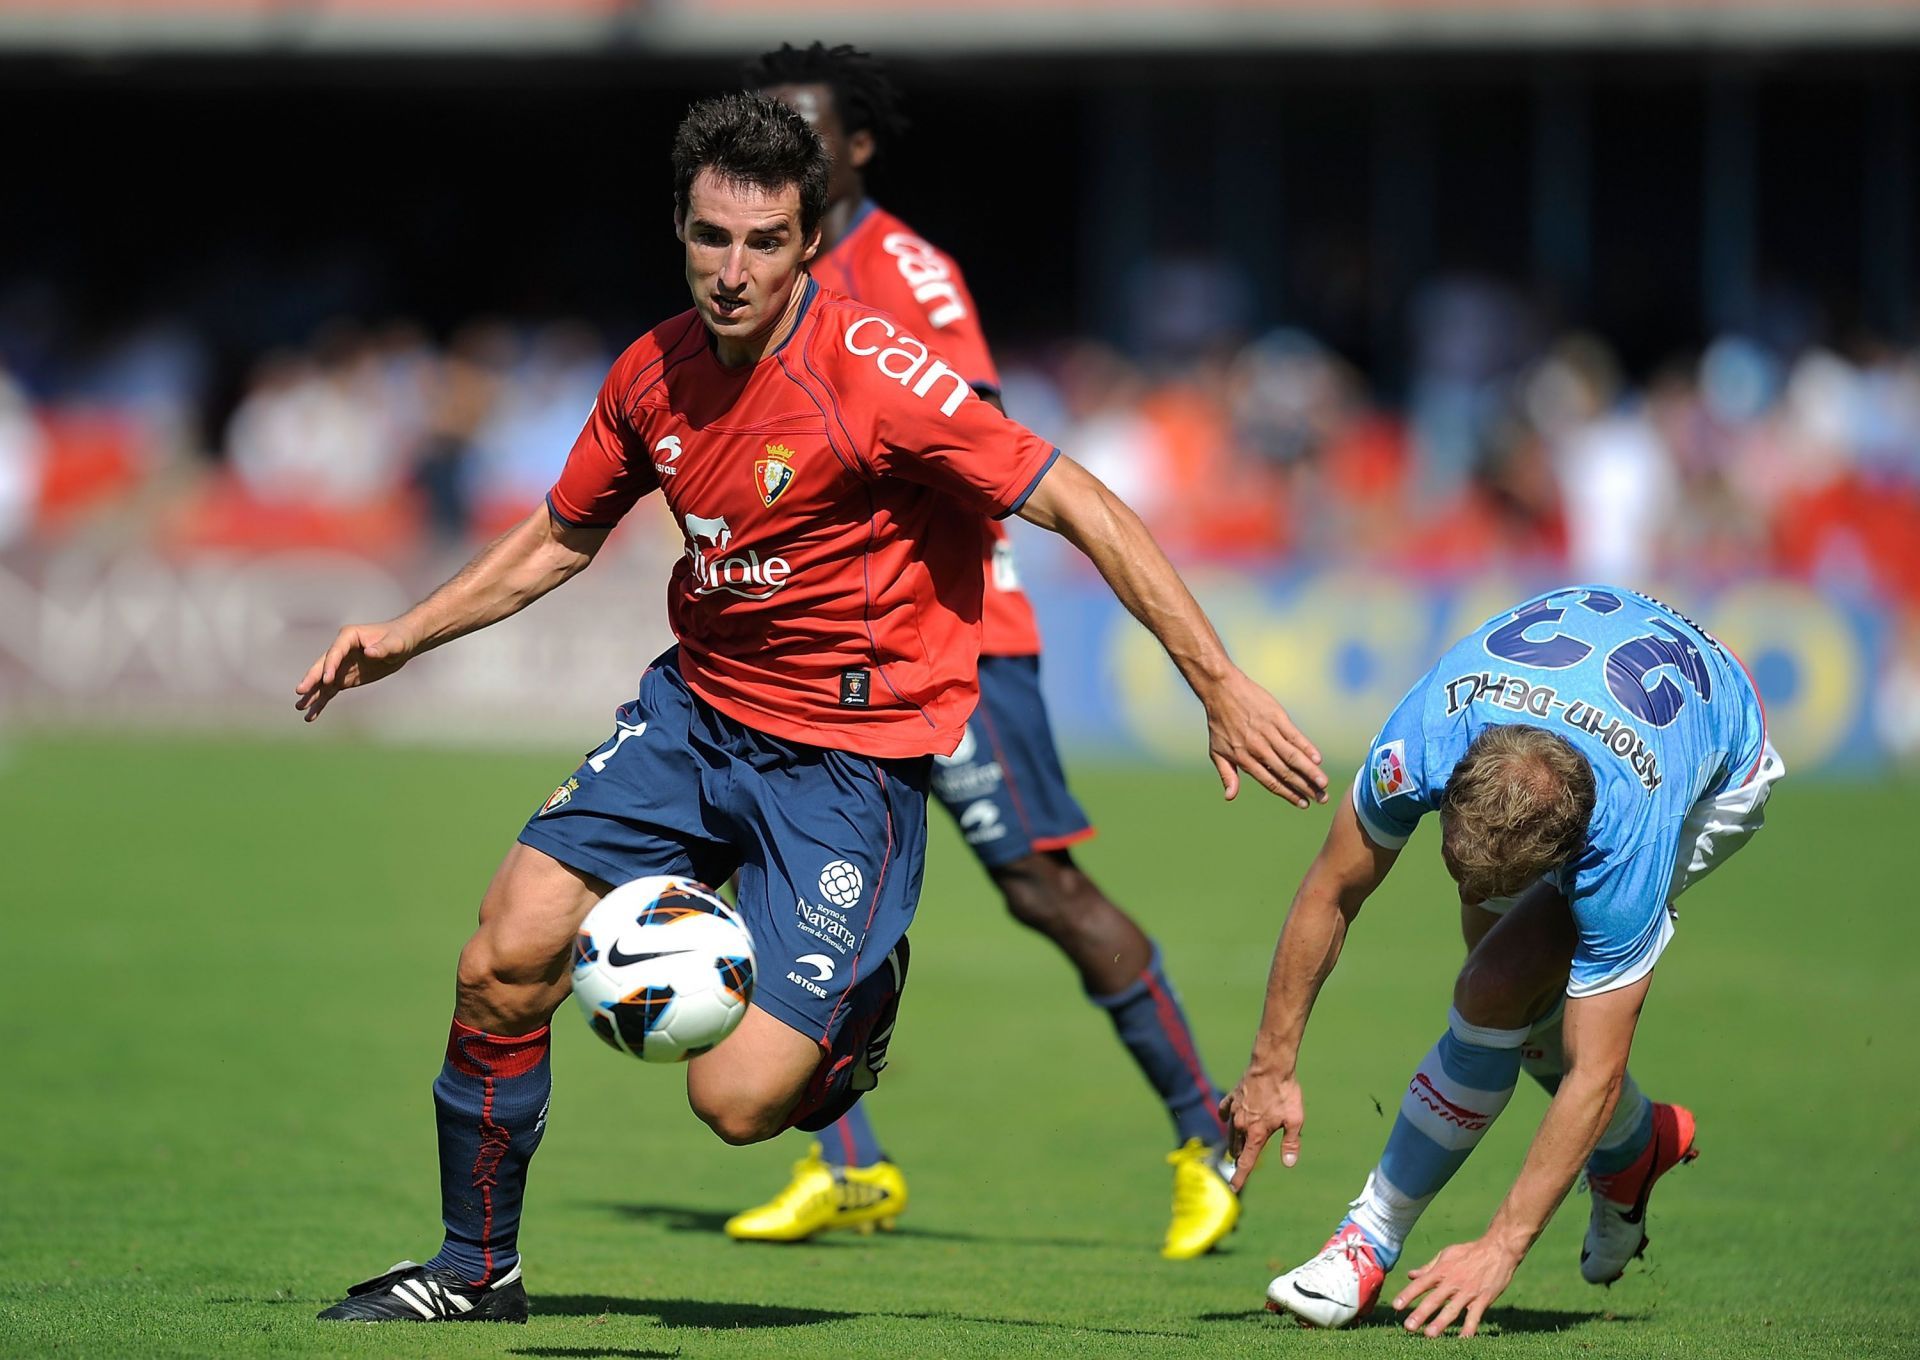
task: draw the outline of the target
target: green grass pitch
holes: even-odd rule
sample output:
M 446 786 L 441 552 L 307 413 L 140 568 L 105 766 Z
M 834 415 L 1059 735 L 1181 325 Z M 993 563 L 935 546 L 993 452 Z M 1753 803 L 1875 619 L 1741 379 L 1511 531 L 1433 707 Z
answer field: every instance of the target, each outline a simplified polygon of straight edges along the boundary
M 1765 835 L 1684 901 L 1679 938 L 1658 971 L 1634 1066 L 1644 1087 L 1698 1111 L 1704 1156 L 1664 1184 L 1651 1212 L 1652 1252 L 1609 1292 L 1578 1280 L 1582 1203 L 1564 1208 L 1475 1342 L 1424 1342 L 1379 1319 L 1356 1333 L 1307 1333 L 1260 1312 L 1264 1282 L 1317 1247 L 1376 1156 L 1409 1069 L 1441 1028 L 1457 954 L 1457 915 L 1427 832 L 1362 918 L 1312 1027 L 1302 1067 L 1310 1114 L 1301 1166 L 1262 1168 L 1240 1230 L 1214 1257 L 1181 1265 L 1157 1259 L 1168 1188 L 1166 1120 L 1059 956 L 1009 922 L 939 813 L 894 1064 L 870 1109 L 914 1196 L 898 1233 L 782 1248 L 728 1243 L 719 1222 L 780 1185 L 801 1138 L 732 1151 L 692 1118 L 678 1070 L 644 1067 L 601 1048 L 570 1006 L 558 1016 L 552 1122 L 532 1176 L 523 1246 L 536 1316 L 527 1328 L 325 1327 L 311 1320 L 347 1283 L 438 1245 L 429 1082 L 438 1066 L 455 954 L 496 859 L 572 758 L 375 749 L 331 733 L 272 743 L 16 738 L 0 754 L 5 906 L 0 908 L 0 1355 L 1005 1356 L 1403 1355 L 1470 1344 L 1487 1356 L 1884 1356 L 1920 1354 L 1920 1149 L 1913 968 L 1920 938 L 1907 846 L 1920 793 L 1913 784 L 1782 784 Z M 1077 784 L 1104 831 L 1082 858 L 1159 936 L 1217 1080 L 1232 1083 L 1245 1056 L 1279 920 L 1325 822 L 1256 793 L 1224 806 L 1209 775 L 1082 771 Z M 1481 1227 L 1515 1168 L 1543 1100 L 1525 1083 L 1506 1117 L 1420 1227 L 1408 1264 Z

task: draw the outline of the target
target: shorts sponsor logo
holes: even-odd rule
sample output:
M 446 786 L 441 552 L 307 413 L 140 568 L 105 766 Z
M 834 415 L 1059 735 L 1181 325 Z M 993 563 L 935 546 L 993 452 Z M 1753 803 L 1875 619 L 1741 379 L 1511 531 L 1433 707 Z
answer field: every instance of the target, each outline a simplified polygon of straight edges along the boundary
M 863 874 L 856 865 L 844 860 L 835 860 L 824 867 L 819 879 L 819 887 L 823 896 L 836 907 L 851 908 L 859 902 L 864 886 Z
M 934 763 L 940 767 L 949 767 L 970 764 L 973 760 L 977 751 L 977 742 L 970 724 L 963 732 L 959 742 L 954 751 L 949 755 L 934 755 Z
M 858 935 L 848 923 L 844 914 L 829 907 L 817 906 L 803 899 L 797 899 L 795 909 L 796 923 L 799 930 L 829 946 L 841 954 L 848 953 L 858 943 Z
M 1381 801 L 1413 792 L 1413 782 L 1404 760 L 1404 740 L 1396 740 L 1376 748 L 1369 762 L 1369 770 L 1375 797 Z
M 796 966 L 805 966 L 813 970 L 813 980 L 823 982 L 833 980 L 836 968 L 835 962 L 827 956 L 819 954 L 811 954 L 798 957 L 795 961 Z
M 951 757 L 935 757 L 931 781 L 934 792 L 946 802 L 971 800 L 990 795 L 997 790 L 1003 780 L 1003 767 L 998 761 L 977 759 L 982 754 L 970 725 Z
M 819 984 L 834 978 L 835 962 L 824 955 L 810 954 L 795 959 L 795 968 L 786 973 L 787 980 L 820 999 L 826 998 L 826 990 Z M 811 975 L 804 975 L 798 970 L 802 968 L 809 970 Z
M 987 798 L 971 803 L 957 818 L 967 844 L 975 845 L 988 843 L 1001 838 L 1006 834 L 1008 828 L 1002 823 L 999 809 L 995 803 Z

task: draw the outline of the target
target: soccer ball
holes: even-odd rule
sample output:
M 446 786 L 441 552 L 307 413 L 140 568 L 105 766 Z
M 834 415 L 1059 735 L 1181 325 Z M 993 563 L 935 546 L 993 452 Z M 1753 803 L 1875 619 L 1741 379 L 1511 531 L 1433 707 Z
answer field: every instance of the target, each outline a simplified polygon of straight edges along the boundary
M 708 887 L 683 877 L 659 876 L 639 879 L 614 888 L 587 914 L 574 945 L 572 991 L 594 1032 L 611 1047 L 650 1062 L 679 1062 L 710 1050 L 734 1030 L 744 1016 L 753 993 L 754 959 L 751 939 L 740 916 Z

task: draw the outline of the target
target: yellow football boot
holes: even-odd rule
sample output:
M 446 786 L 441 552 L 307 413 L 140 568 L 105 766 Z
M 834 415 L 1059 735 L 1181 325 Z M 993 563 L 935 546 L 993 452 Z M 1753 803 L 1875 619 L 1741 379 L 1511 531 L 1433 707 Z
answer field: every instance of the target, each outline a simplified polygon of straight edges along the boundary
M 907 1205 L 908 1193 L 904 1178 L 897 1165 L 886 1160 L 869 1166 L 834 1168 L 839 1190 L 839 1202 L 829 1229 L 852 1229 L 868 1235 L 877 1229 L 893 1230 L 895 1220 Z
M 772 1200 L 728 1219 L 723 1228 L 727 1235 L 738 1240 L 789 1242 L 805 1240 L 823 1231 L 847 1229 L 870 1233 L 877 1228 L 891 1229 L 908 1202 L 904 1178 L 896 1165 L 885 1161 L 866 1167 L 834 1167 L 823 1162 L 819 1143 L 812 1144 L 806 1157 L 795 1163 L 790 1183 Z
M 1195 1137 L 1165 1159 L 1174 1169 L 1172 1217 L 1162 1249 L 1163 1257 L 1173 1260 L 1193 1259 L 1209 1252 L 1235 1228 L 1241 1212 L 1240 1202 L 1223 1172 L 1220 1155 Z
M 770 1201 L 737 1214 L 725 1223 L 724 1232 L 738 1240 L 787 1242 L 805 1240 L 830 1226 L 838 1206 L 839 1188 L 832 1171 L 822 1160 L 820 1144 L 812 1143 L 806 1156 L 794 1163 L 792 1176 L 787 1186 Z

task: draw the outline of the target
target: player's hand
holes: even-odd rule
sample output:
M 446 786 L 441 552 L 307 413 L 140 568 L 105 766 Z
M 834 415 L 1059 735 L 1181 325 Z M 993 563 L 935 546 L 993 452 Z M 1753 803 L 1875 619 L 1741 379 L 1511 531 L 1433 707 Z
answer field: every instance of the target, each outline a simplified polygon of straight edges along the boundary
M 1519 1264 L 1520 1257 L 1488 1236 L 1473 1242 L 1448 1246 L 1426 1265 L 1408 1272 L 1409 1282 L 1392 1301 L 1393 1309 L 1402 1310 L 1416 1299 L 1420 1301 L 1403 1323 L 1408 1331 L 1422 1331 L 1427 1337 L 1439 1337 L 1457 1320 L 1461 1321 L 1460 1337 L 1473 1337 L 1487 1308 L 1504 1292 Z
M 345 626 L 297 685 L 295 707 L 310 722 L 316 719 L 335 695 L 345 689 L 369 684 L 399 670 L 418 648 L 416 642 L 395 622 Z
M 1228 1150 L 1235 1163 L 1232 1185 L 1236 1192 L 1244 1187 L 1266 1144 L 1277 1131 L 1282 1134 L 1282 1163 L 1293 1167 L 1299 1158 L 1304 1115 L 1304 1097 L 1296 1078 L 1271 1075 L 1250 1068 L 1233 1090 L 1221 1102 L 1218 1113 L 1228 1129 Z
M 1320 767 L 1321 754 L 1295 726 L 1286 711 L 1270 693 L 1236 668 L 1201 697 L 1208 717 L 1210 751 L 1228 801 L 1237 797 L 1240 770 L 1244 770 L 1270 791 L 1305 809 L 1314 801 L 1326 802 L 1327 777 Z

